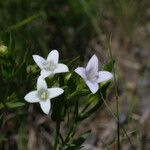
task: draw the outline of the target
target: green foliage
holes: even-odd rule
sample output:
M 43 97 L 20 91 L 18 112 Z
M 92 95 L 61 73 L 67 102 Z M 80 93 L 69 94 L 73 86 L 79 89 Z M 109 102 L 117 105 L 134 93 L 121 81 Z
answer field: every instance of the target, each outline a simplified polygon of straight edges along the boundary
M 110 84 L 110 82 L 107 83 L 101 86 L 98 92 L 96 93 L 98 94 L 92 95 L 90 94 L 85 103 L 86 104 L 84 109 L 83 109 L 84 111 L 79 114 L 78 120 L 81 121 L 87 118 L 95 112 L 102 106 L 104 101 L 106 98 L 106 92 Z M 91 106 L 93 107 L 91 108 L 87 110 L 87 109 L 90 105 Z
M 91 132 L 92 131 L 86 131 L 85 133 L 81 134 L 81 136 L 77 139 L 73 140 L 73 141 L 70 145 L 69 144 L 65 150 L 79 150 L 83 147 L 81 145 L 83 144 L 88 137 Z
M 103 103 L 102 98 L 106 99 L 106 91 L 108 87 L 109 83 L 101 85 L 98 94 L 92 95 L 91 93 L 83 81 L 74 71 L 70 71 L 69 73 L 55 75 L 54 78 L 48 78 L 47 80 L 48 86 L 58 86 L 64 88 L 64 94 L 56 98 L 52 99 L 52 112 L 51 116 L 52 120 L 59 124 L 57 131 L 58 132 L 56 140 L 57 141 L 56 148 L 60 146 L 60 147 L 68 145 L 68 148 L 73 149 L 80 149 L 81 145 L 86 139 L 89 133 L 90 132 L 84 133 L 78 140 L 73 138 L 75 134 L 79 122 L 85 119 L 95 112 Z M 26 50 L 22 59 L 20 58 L 15 58 L 17 52 L 11 50 L 15 49 L 15 42 L 11 33 L 8 39 L 8 57 L 1 57 L 1 70 L 2 82 L 6 81 L 6 89 L 2 89 L 4 90 L 1 96 L 0 110 L 16 110 L 22 108 L 23 111 L 25 111 L 25 104 L 23 100 L 24 94 L 27 87 L 32 89 L 36 83 L 30 82 L 32 78 L 36 78 L 39 73 L 39 69 L 35 66 L 28 63 L 29 61 L 29 51 Z M 68 122 L 69 129 L 63 141 L 60 133 L 59 133 L 59 129 L 62 122 L 66 121 L 67 115 L 69 119 Z M 24 133 L 24 129 L 20 125 L 19 132 L 20 137 L 18 143 L 18 147 L 24 147 L 26 140 Z M 78 60 L 78 57 L 74 59 L 67 61 L 70 70 L 74 70 Z M 83 104 L 86 108 L 81 111 L 79 109 Z M 108 66 L 110 70 L 113 65 L 109 63 Z M 82 102 L 82 98 L 84 96 L 85 100 L 86 101 Z M 11 89 L 13 85 L 16 88 Z M 6 140 L 3 137 L 2 140 Z M 72 142 L 71 146 L 69 143 Z M 59 142 L 62 140 L 62 143 Z M 25 114 L 25 112 L 22 113 Z
M 85 50 L 90 43 L 92 39 L 100 38 L 101 45 L 103 45 L 102 41 L 106 42 L 104 37 L 107 32 L 114 34 L 114 31 L 119 31 L 119 40 L 135 42 L 135 34 L 137 30 L 137 27 L 147 23 L 148 21 L 149 0 L 136 1 L 126 0 L 94 0 L 47 0 L 43 1 L 27 0 L 5 0 L 0 2 L 0 46 L 3 45 L 7 47 L 7 51 L 5 53 L 3 48 L 0 51 L 0 129 L 0 145 L 3 141 L 9 140 L 10 135 L 6 132 L 1 131 L 3 126 L 5 125 L 4 121 L 7 115 L 17 116 L 11 120 L 15 123 L 18 117 L 23 123 L 27 118 L 22 116 L 27 115 L 28 104 L 25 103 L 23 98 L 28 91 L 35 88 L 36 79 L 40 71 L 38 67 L 33 64 L 32 54 L 41 54 L 46 56 L 49 51 L 54 48 L 62 50 L 63 57 L 72 57 L 76 55 L 80 55 L 80 60 L 85 59 Z M 73 70 L 79 63 L 79 57 L 64 61 L 70 68 L 71 72 L 63 75 L 55 75 L 53 79 L 48 79 L 48 86 L 53 86 L 58 85 L 64 89 L 65 93 L 59 97 L 52 100 L 52 118 L 57 124 L 57 121 L 64 122 L 68 116 L 68 124 L 72 124 L 70 128 L 67 126 L 70 130 L 64 139 L 65 144 L 70 142 L 70 138 L 74 137 L 77 124 L 91 115 L 103 105 L 103 99 L 106 100 L 108 90 L 110 83 L 101 84 L 98 93 L 94 95 L 92 95 L 78 75 L 75 74 Z M 18 146 L 21 150 L 26 143 L 23 126 L 19 124 L 13 130 L 14 134 L 19 134 L 20 140 Z M 89 134 L 85 132 L 85 136 L 81 137 L 73 142 L 72 148 L 79 148 Z M 111 71 L 115 61 L 113 60 L 104 66 L 104 70 Z M 115 27 L 110 31 L 110 26 L 106 24 L 109 22 Z M 59 140 L 62 145 L 64 144 L 59 134 Z M 82 105 L 83 109 L 74 110 Z M 35 113 L 38 113 L 38 109 L 34 106 Z M 82 142 L 78 145 L 78 140 Z
M 68 127 L 68 131 L 65 138 L 61 137 L 61 133 L 58 134 L 59 129 L 57 129 L 57 144 L 55 143 L 56 146 L 55 149 L 59 148 L 67 150 L 72 149 L 80 149 L 83 142 L 85 141 L 89 134 L 89 132 L 87 132 L 81 136 L 80 137 L 79 139 L 73 139 L 74 136 L 76 132 L 77 127 L 80 123 L 80 122 L 89 117 L 101 107 L 106 99 L 106 93 L 109 87 L 110 83 L 110 82 L 105 83 L 98 85 L 100 86 L 99 91 L 95 94 L 90 94 L 92 93 L 88 90 L 83 81 L 76 73 L 66 73 L 65 75 L 61 75 L 57 76 L 61 80 L 55 80 L 55 76 L 53 81 L 60 82 L 56 84 L 60 86 L 61 86 L 65 84 L 65 90 L 64 94 L 59 97 L 52 100 L 52 118 L 60 128 L 61 123 L 65 121 L 68 117 L 67 125 Z M 112 70 L 114 64 L 114 60 L 113 63 L 111 62 L 105 65 L 104 68 L 106 68 Z M 84 109 L 79 110 L 80 106 L 84 107 L 82 108 Z
M 59 97 L 54 99 L 52 102 L 52 120 L 55 121 L 64 121 L 64 119 L 66 112 L 66 108 L 67 110 L 65 103 L 65 97 L 62 95 L 60 96 Z
M 25 150 L 27 149 L 26 143 L 27 145 L 27 139 L 25 133 L 25 129 L 24 124 L 23 122 L 20 126 L 18 133 L 18 140 L 19 138 L 18 143 L 18 149 Z
M 103 67 L 103 70 L 112 71 L 113 69 L 114 63 L 115 65 L 115 60 L 111 60 L 110 62 Z

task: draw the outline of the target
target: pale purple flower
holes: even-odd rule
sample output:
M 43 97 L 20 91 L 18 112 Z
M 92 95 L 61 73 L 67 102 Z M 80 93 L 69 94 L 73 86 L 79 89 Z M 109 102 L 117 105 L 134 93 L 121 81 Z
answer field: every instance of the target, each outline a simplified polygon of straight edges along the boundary
M 81 76 L 89 88 L 92 93 L 95 94 L 98 90 L 99 86 L 98 83 L 99 83 L 110 80 L 113 76 L 112 73 L 111 73 L 107 71 L 98 71 L 98 59 L 96 55 L 93 55 L 89 61 L 86 67 L 87 68 L 80 67 L 76 68 L 75 71 L 75 72 Z
M 62 73 L 67 72 L 69 71 L 68 67 L 64 64 L 60 63 L 58 63 L 59 59 L 59 54 L 57 50 L 52 50 L 48 55 L 47 59 L 44 58 L 38 55 L 33 55 L 33 58 L 34 60 L 41 70 L 41 77 L 45 78 L 49 76 L 52 76 L 57 73 Z
M 37 90 L 29 92 L 24 98 L 27 102 L 32 103 L 40 103 L 41 108 L 44 113 L 47 114 L 49 113 L 51 106 L 51 104 L 50 99 L 51 99 L 60 95 L 64 92 L 64 90 L 60 88 L 47 88 L 47 85 L 45 80 L 41 77 L 39 77 L 37 81 Z

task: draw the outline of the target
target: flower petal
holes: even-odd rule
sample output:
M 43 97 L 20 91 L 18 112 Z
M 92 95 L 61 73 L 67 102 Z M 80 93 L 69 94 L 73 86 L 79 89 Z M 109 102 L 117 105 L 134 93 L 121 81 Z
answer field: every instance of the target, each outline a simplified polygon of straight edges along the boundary
M 42 57 L 38 55 L 32 55 L 34 60 L 41 70 L 42 69 L 44 68 L 44 65 L 42 65 L 46 63 L 46 60 Z
M 102 82 L 109 80 L 113 78 L 113 74 L 107 71 L 99 71 L 99 77 L 97 82 L 99 83 Z
M 64 92 L 64 90 L 60 88 L 50 88 L 48 89 L 49 95 L 49 97 L 50 99 L 56 97 L 60 95 Z
M 75 69 L 75 72 L 81 76 L 85 81 L 87 77 L 86 76 L 86 72 L 85 68 L 81 67 L 79 67 Z
M 40 101 L 37 95 L 37 91 L 32 91 L 27 94 L 26 95 L 24 98 L 27 102 L 31 103 L 35 103 Z
M 45 79 L 47 77 L 52 75 L 54 74 L 50 71 L 45 70 L 41 70 L 41 77 Z
M 43 89 L 47 89 L 47 85 L 45 79 L 44 80 L 42 76 L 39 76 L 37 82 L 37 90 Z
M 98 71 L 98 59 L 96 55 L 93 55 L 89 61 L 86 67 L 86 72 L 89 73 L 93 73 L 93 77 L 95 75 L 97 75 Z
M 98 88 L 98 83 L 89 81 L 86 81 L 86 83 L 92 93 L 95 94 L 98 90 L 99 86 Z
M 69 71 L 68 67 L 64 64 L 59 63 L 53 73 L 61 73 L 68 72 Z
M 56 64 L 58 64 L 59 54 L 57 50 L 53 50 L 48 54 L 47 61 L 51 61 L 55 63 Z
M 50 112 L 51 104 L 49 99 L 45 101 L 40 101 L 40 105 L 42 110 L 45 114 L 48 114 Z

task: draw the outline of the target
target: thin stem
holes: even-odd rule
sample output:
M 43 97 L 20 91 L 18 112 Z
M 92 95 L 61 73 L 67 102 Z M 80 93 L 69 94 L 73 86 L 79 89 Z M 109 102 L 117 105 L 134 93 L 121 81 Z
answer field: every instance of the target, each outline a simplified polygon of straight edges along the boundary
M 118 95 L 116 95 L 116 103 L 117 117 L 117 121 L 118 119 L 117 124 L 117 149 L 120 150 L 120 125 L 119 121 L 120 123 L 119 118 L 119 108 Z
M 77 121 L 79 112 L 79 100 L 78 99 L 76 100 L 75 109 L 76 113 L 75 114 L 75 121 Z
M 57 148 L 59 144 L 59 136 L 60 132 L 59 134 L 60 130 L 60 122 L 58 120 L 56 123 L 56 133 L 55 137 L 54 150 L 57 150 Z
M 74 113 L 73 120 L 68 132 L 63 144 L 64 146 L 67 142 L 68 144 L 68 142 L 70 139 L 69 138 L 74 136 L 75 130 L 77 125 L 78 119 L 78 115 L 79 111 L 78 113 L 79 109 L 79 105 L 78 107 L 79 103 L 78 105 L 79 102 L 77 98 L 75 105 L 75 108 Z
M 120 123 L 119 118 L 119 102 L 118 89 L 116 77 L 115 67 L 113 64 L 113 70 L 114 80 L 115 94 L 116 104 L 117 118 L 118 122 L 117 120 L 117 150 L 120 150 L 120 126 L 119 121 Z M 108 43 L 109 47 L 110 48 L 108 48 L 111 60 L 113 60 L 113 58 L 110 45 L 111 45 L 111 40 L 109 40 L 109 45 Z
M 82 110 L 81 113 L 84 113 L 90 105 L 92 103 L 88 103 Z
M 113 113 L 108 105 L 103 97 L 102 93 L 101 92 L 102 99 L 109 112 L 110 112 L 117 122 L 119 122 L 118 117 Z M 133 149 L 134 149 L 134 147 L 131 141 L 129 136 L 128 135 L 126 130 L 122 127 L 120 127 L 129 141 L 130 144 Z
M 113 67 L 114 80 L 115 90 L 116 103 L 116 107 L 117 115 L 116 114 L 117 120 L 117 149 L 120 150 L 120 126 L 119 121 L 120 123 L 119 118 L 119 103 L 118 90 L 116 79 L 116 77 L 115 68 Z

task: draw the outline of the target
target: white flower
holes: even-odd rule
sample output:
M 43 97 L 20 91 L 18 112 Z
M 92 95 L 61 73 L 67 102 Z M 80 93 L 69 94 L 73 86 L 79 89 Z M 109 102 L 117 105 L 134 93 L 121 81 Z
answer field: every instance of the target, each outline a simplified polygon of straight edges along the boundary
M 50 110 L 51 106 L 51 104 L 50 99 L 51 99 L 60 95 L 64 92 L 64 90 L 60 88 L 47 88 L 47 85 L 45 80 L 41 77 L 39 77 L 37 81 L 37 89 L 36 91 L 32 91 L 27 94 L 24 98 L 27 102 L 34 103 L 39 102 L 41 107 L 41 108 L 45 114 L 48 114 Z
M 93 94 L 97 92 L 99 87 L 98 84 L 98 83 L 103 82 L 109 80 L 113 77 L 112 73 L 111 73 L 107 71 L 98 71 L 98 59 L 96 55 L 93 55 L 91 59 L 89 61 L 86 67 L 87 68 L 80 67 L 76 68 L 75 71 L 78 74 L 82 77 L 89 88 Z
M 38 55 L 33 55 L 33 58 L 34 60 L 41 70 L 41 75 L 44 79 L 45 78 L 49 76 L 52 76 L 57 73 L 61 73 L 70 71 L 69 70 L 68 68 L 65 64 L 59 63 L 58 62 L 59 58 L 59 54 L 57 50 L 52 50 L 48 55 L 47 59 L 45 59 L 42 57 Z

